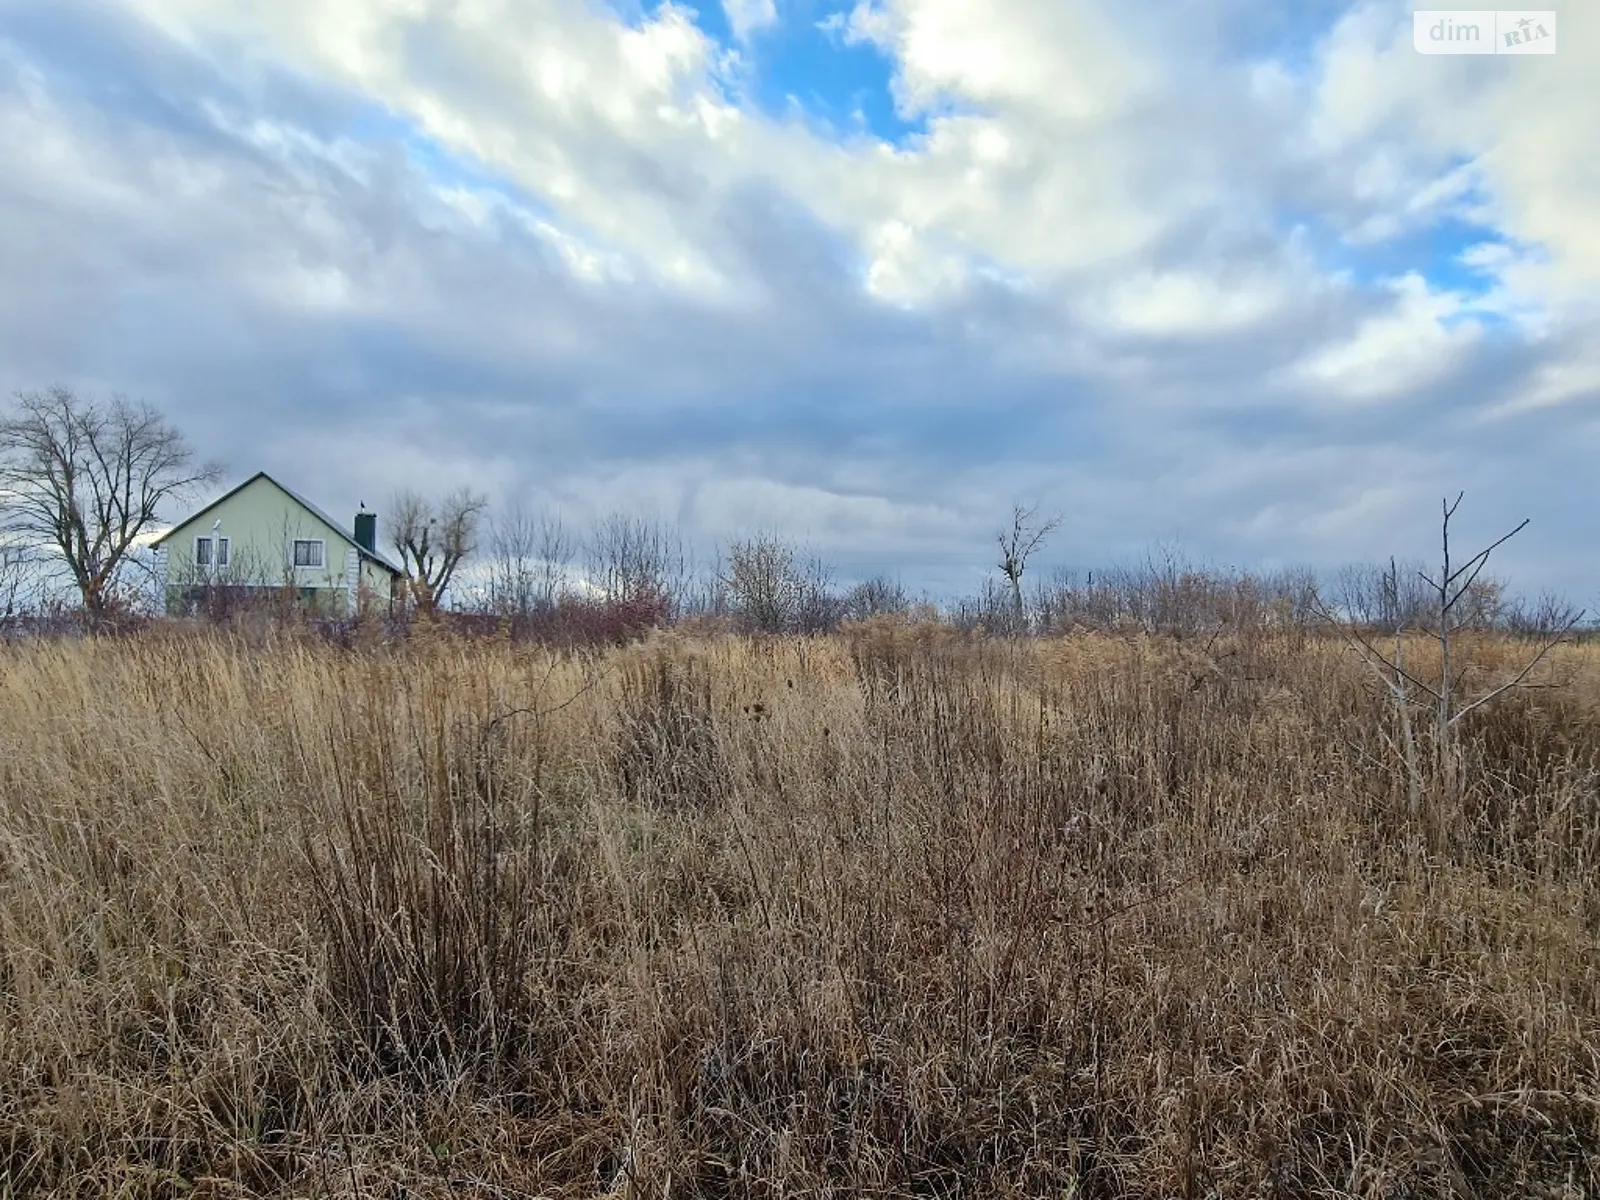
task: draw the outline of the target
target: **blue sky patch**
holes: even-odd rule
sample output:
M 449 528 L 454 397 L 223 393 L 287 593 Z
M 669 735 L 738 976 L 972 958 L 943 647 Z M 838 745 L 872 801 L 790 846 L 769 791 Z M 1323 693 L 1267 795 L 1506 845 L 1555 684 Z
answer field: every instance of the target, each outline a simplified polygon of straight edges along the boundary
M 1461 257 L 1464 251 L 1477 244 L 1500 240 L 1493 229 L 1447 216 L 1428 226 L 1376 245 L 1349 247 L 1347 251 L 1358 280 L 1366 282 L 1414 271 L 1422 275 L 1434 288 L 1481 296 L 1493 286 L 1494 278 L 1481 268 L 1463 263 Z
M 1348 0 L 1299 0 L 1295 3 L 1264 5 L 1243 0 L 1216 0 L 1220 13 L 1214 16 L 1217 41 L 1228 57 L 1250 61 L 1273 60 L 1295 77 L 1303 76 L 1312 66 L 1316 50 L 1339 19 L 1350 7 Z
M 807 116 L 846 134 L 865 133 L 890 143 L 899 143 L 926 132 L 926 121 L 920 117 L 908 120 L 896 112 L 892 93 L 893 63 L 873 45 L 847 44 L 842 34 L 818 28 L 819 16 L 805 19 L 791 21 L 758 35 L 750 52 L 757 72 L 755 95 L 763 110 L 777 116 L 789 115 L 796 103 Z
M 1330 273 L 1347 273 L 1353 283 L 1365 288 L 1376 287 L 1412 271 L 1424 277 L 1433 288 L 1477 296 L 1485 295 L 1495 284 L 1493 276 L 1481 267 L 1461 261 L 1463 252 L 1476 245 L 1503 241 L 1496 229 L 1448 215 L 1394 237 L 1376 242 L 1352 242 L 1345 239 L 1331 221 L 1312 213 L 1285 213 L 1281 223 L 1286 232 L 1297 227 L 1303 230 L 1318 268 Z
M 779 19 L 775 24 L 754 32 L 749 44 L 738 44 L 721 0 L 678 0 L 678 6 L 690 11 L 697 27 L 722 47 L 737 50 L 749 72 L 744 84 L 744 99 L 765 115 L 781 120 L 799 117 L 808 125 L 841 137 L 864 134 L 897 144 L 926 132 L 926 121 L 920 117 L 908 120 L 896 112 L 891 87 L 894 63 L 873 45 L 847 44 L 842 33 L 821 28 L 826 18 L 847 16 L 851 6 L 826 0 L 799 0 L 779 4 Z M 613 0 L 613 12 L 635 24 L 651 13 L 635 0 Z

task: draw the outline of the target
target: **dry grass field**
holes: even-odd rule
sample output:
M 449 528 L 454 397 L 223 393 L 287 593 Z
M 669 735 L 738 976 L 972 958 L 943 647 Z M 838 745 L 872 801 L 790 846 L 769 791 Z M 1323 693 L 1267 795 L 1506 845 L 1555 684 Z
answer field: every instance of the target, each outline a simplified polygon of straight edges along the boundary
M 303 639 L 188 633 L 0 647 L 0 1195 L 90 1197 L 1115 1197 L 1600 1196 L 1600 650 L 1563 646 L 1538 678 L 1566 686 L 1514 695 L 1464 721 L 1464 794 L 1424 827 L 1409 817 L 1392 711 L 1352 653 L 1331 639 L 1197 646 L 1104 636 L 1008 643 L 880 622 L 832 638 L 710 641 L 673 636 L 589 655 L 443 638 L 344 650 Z M 1523 652 L 1488 640 L 1460 649 L 1471 687 Z

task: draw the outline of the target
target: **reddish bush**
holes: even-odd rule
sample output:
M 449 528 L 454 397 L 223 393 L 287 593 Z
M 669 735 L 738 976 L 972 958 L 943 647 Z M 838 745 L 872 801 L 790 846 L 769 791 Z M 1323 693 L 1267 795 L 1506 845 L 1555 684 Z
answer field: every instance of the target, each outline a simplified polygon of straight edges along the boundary
M 647 592 L 634 597 L 611 599 L 568 598 L 547 611 L 532 618 L 531 636 L 538 640 L 573 646 L 619 645 L 641 638 L 651 630 L 668 625 L 670 618 L 670 607 L 665 597 L 655 592 Z

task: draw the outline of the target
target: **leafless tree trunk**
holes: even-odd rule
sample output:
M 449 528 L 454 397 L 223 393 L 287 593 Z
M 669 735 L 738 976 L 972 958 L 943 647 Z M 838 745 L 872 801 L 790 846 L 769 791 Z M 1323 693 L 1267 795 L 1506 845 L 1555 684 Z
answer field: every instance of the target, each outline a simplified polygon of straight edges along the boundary
M 461 563 L 476 552 L 480 519 L 487 506 L 487 499 L 462 488 L 434 503 L 411 491 L 403 491 L 392 498 L 389 522 L 390 543 L 400 555 L 409 594 L 419 613 L 429 616 L 438 610 Z
M 1477 586 L 1493 552 L 1530 524 L 1527 519 L 1458 565 L 1452 555 L 1449 526 L 1465 493 L 1459 493 L 1455 500 L 1442 502 L 1441 565 L 1436 577 L 1422 570 L 1419 574 L 1432 596 L 1431 626 L 1425 632 L 1440 644 L 1441 666 L 1437 685 L 1425 683 L 1403 665 L 1402 650 L 1404 626 L 1395 624 L 1395 654 L 1387 657 L 1348 615 L 1342 618 L 1319 603 L 1320 616 L 1336 627 L 1389 691 L 1400 715 L 1408 775 L 1408 800 L 1413 813 L 1419 809 L 1423 785 L 1411 721 L 1411 706 L 1418 695 L 1426 698 L 1433 715 L 1436 789 L 1432 825 L 1459 800 L 1461 781 L 1455 727 L 1470 713 L 1524 684 L 1529 674 L 1584 616 L 1583 610 L 1572 612 L 1558 630 L 1553 630 L 1519 670 L 1470 701 L 1460 702 L 1453 639 L 1461 631 L 1484 620 L 1484 597 L 1487 593 L 1498 604 L 1499 585 L 1490 591 Z M 1399 568 L 1391 561 L 1381 599 L 1386 608 L 1397 608 L 1402 586 Z
M 154 523 L 161 506 L 221 477 L 220 465 L 195 463 L 194 454 L 183 434 L 146 404 L 136 405 L 119 396 L 105 402 L 82 399 L 69 389 L 57 386 L 47 391 L 17 394 L 13 411 L 0 420 L 0 517 L 11 536 L 45 545 L 61 556 L 91 620 L 107 615 L 118 576 L 141 535 Z
M 1021 583 L 1028 560 L 1060 523 L 1060 518 L 1056 516 L 1040 521 L 1037 515 L 1037 506 L 1013 505 L 1011 529 L 998 532 L 997 539 L 1001 555 L 999 567 L 1008 583 L 1011 594 L 1014 631 L 1021 633 L 1027 628 L 1026 614 Z

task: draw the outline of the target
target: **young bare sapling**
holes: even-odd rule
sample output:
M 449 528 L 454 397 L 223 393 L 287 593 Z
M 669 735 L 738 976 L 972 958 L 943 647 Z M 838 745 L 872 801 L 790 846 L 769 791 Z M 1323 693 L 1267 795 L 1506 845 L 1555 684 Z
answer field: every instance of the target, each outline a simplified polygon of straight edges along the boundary
M 1429 601 L 1425 620 L 1413 624 L 1401 617 L 1401 578 L 1393 559 L 1382 581 L 1383 610 L 1394 615 L 1390 631 L 1394 638 L 1393 655 L 1384 654 L 1362 626 L 1347 615 L 1334 614 L 1319 598 L 1316 608 L 1320 616 L 1339 631 L 1383 685 L 1396 706 L 1407 776 L 1408 808 L 1413 817 L 1421 815 L 1425 788 L 1412 717 L 1414 704 L 1424 704 L 1430 710 L 1434 729 L 1435 815 L 1456 803 L 1461 785 L 1456 729 L 1466 715 L 1525 685 L 1529 675 L 1584 617 L 1584 610 L 1569 612 L 1560 626 L 1548 632 L 1525 663 L 1469 701 L 1460 697 L 1454 652 L 1456 636 L 1482 616 L 1482 589 L 1475 586 L 1494 552 L 1531 523 L 1526 520 L 1459 564 L 1452 556 L 1449 527 L 1465 493 L 1459 493 L 1454 501 L 1442 501 L 1440 568 L 1436 575 L 1419 570 Z M 1404 665 L 1404 634 L 1415 630 L 1439 643 L 1440 667 L 1437 683 L 1426 683 Z

